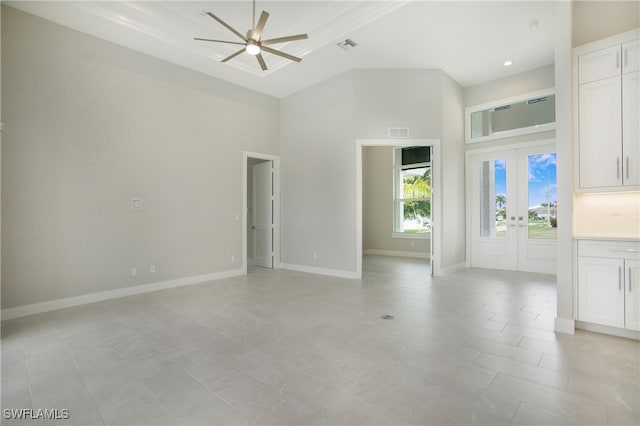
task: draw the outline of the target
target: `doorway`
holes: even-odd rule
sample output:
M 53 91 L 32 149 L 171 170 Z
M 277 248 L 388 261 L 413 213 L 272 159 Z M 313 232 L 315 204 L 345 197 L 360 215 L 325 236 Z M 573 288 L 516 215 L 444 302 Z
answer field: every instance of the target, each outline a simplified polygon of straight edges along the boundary
M 248 265 L 272 269 L 280 266 L 280 255 L 279 174 L 279 157 L 267 154 L 243 152 L 243 271 L 247 273 Z
M 431 186 L 431 190 L 429 203 L 431 219 L 428 224 L 430 236 L 429 247 L 425 249 L 425 257 L 431 258 L 431 274 L 438 276 L 443 275 L 440 258 L 441 248 L 441 231 L 440 227 L 442 211 L 441 206 L 440 153 L 440 140 L 406 139 L 390 139 L 370 140 L 358 139 L 356 143 L 356 274 L 357 278 L 362 278 L 363 236 L 363 152 L 365 147 L 383 147 L 396 148 L 429 147 L 430 159 L 429 177 Z M 389 221 L 387 231 L 390 235 L 395 231 L 394 226 L 399 225 L 393 221 Z M 427 222 L 420 222 L 421 227 L 427 226 Z M 398 201 L 403 204 L 404 200 L 394 200 L 394 204 Z M 388 173 L 389 179 L 393 179 L 391 173 Z M 389 213 L 393 207 L 388 205 Z M 413 217 L 411 219 L 415 222 L 417 218 Z M 400 220 L 400 225 L 405 221 Z
M 534 146 L 496 150 L 480 153 L 469 153 L 467 166 L 470 227 L 470 263 L 472 267 L 544 273 L 555 273 L 557 244 L 557 210 L 556 159 L 555 144 L 542 144 Z

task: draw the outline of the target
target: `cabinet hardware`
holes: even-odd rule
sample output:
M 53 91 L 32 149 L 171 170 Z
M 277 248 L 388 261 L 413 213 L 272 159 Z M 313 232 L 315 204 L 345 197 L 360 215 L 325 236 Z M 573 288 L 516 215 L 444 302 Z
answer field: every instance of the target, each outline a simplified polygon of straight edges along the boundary
M 629 66 L 628 65 L 628 53 L 629 53 L 628 49 L 625 49 L 624 66 L 625 67 Z
M 618 69 L 620 65 L 620 52 L 617 52 L 616 55 L 616 69 Z
M 628 272 L 629 288 L 629 292 L 633 291 L 632 290 L 631 269 L 631 267 L 628 267 Z
M 629 179 L 629 156 L 627 156 L 626 159 L 626 178 Z
M 620 178 L 620 159 L 621 158 L 617 157 L 616 162 L 616 168 L 617 172 L 616 177 L 617 175 L 617 180 L 621 179 Z
M 612 249 L 610 251 L 614 252 L 618 252 L 635 253 L 640 252 L 640 250 L 636 249 Z
M 619 266 L 618 269 L 618 273 L 619 291 L 623 290 L 622 289 L 622 282 L 621 278 L 622 274 L 622 267 Z

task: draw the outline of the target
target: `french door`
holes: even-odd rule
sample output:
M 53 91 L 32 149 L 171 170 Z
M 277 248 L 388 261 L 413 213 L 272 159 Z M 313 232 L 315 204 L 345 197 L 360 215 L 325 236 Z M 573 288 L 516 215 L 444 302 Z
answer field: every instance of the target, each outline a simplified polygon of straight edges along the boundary
M 470 155 L 469 169 L 471 229 L 471 266 L 475 267 L 556 274 L 557 203 L 556 180 L 556 160 L 555 145 L 548 145 L 475 154 Z

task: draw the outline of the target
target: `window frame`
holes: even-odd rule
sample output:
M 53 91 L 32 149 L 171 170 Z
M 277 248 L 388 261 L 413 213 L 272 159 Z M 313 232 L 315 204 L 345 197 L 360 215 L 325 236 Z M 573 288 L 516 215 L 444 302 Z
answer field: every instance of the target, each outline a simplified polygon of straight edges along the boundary
M 399 192 L 402 193 L 401 184 L 403 182 L 402 175 L 402 171 L 421 168 L 428 168 L 433 172 L 432 161 L 402 165 L 402 150 L 406 148 L 413 148 L 411 147 L 395 147 L 393 151 L 393 182 L 392 207 L 393 211 L 392 234 L 392 238 L 409 239 L 431 239 L 432 228 L 425 232 L 415 233 L 409 233 L 402 231 L 398 231 L 401 221 L 404 217 L 400 218 L 400 205 L 405 202 L 420 201 L 432 201 L 433 196 L 426 198 L 399 198 Z M 425 148 L 431 150 L 431 147 L 425 145 Z M 429 158 L 431 161 L 431 154 Z

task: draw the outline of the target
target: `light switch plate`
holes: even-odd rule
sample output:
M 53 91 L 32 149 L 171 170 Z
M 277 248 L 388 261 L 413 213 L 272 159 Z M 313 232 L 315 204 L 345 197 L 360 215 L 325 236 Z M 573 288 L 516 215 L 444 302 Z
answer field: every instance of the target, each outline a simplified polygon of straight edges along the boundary
M 142 209 L 142 199 L 140 198 L 132 198 L 131 203 L 131 208 L 135 210 L 138 209 Z

